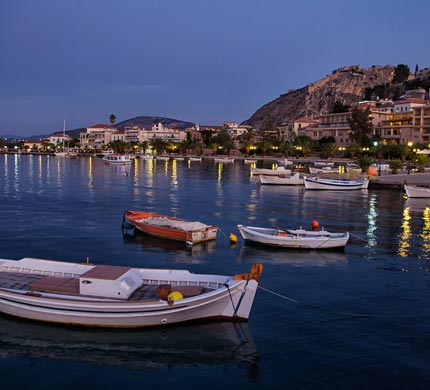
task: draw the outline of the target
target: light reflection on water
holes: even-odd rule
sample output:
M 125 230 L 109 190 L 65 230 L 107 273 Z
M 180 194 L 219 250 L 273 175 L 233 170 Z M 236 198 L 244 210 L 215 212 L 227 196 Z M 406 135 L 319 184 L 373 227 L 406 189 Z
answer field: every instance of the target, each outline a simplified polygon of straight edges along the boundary
M 371 194 L 369 201 L 368 217 L 367 240 L 367 245 L 369 248 L 371 253 L 375 253 L 373 249 L 377 246 L 377 236 L 376 234 L 378 222 L 378 218 L 377 201 L 376 194 Z

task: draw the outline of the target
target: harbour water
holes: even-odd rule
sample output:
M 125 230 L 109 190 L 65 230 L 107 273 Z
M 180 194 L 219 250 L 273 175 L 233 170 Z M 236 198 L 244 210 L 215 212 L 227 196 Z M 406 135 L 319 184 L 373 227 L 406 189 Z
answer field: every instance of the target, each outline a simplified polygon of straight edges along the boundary
M 194 272 L 229 274 L 244 272 L 257 260 L 265 266 L 249 323 L 219 323 L 136 330 L 110 330 L 73 328 L 28 322 L 0 315 L 0 389 L 102 388 L 107 389 L 221 388 L 308 389 L 422 389 L 430 387 L 430 266 L 430 202 L 426 200 L 405 200 L 398 190 L 362 190 L 343 193 L 306 191 L 301 187 L 261 186 L 243 162 L 228 163 L 175 161 L 135 160 L 130 167 L 108 166 L 100 158 L 88 157 L 73 159 L 50 156 L 0 155 L 0 195 L 1 213 L 0 258 L 18 259 L 26 256 L 81 262 L 88 258 L 95 263 L 148 267 L 184 268 Z M 310 228 L 314 218 L 327 230 L 351 232 L 351 238 L 344 251 L 299 251 L 271 250 L 247 245 L 240 238 L 237 245 L 231 246 L 227 235 L 238 234 L 236 224 Z M 126 209 L 148 210 L 220 226 L 220 233 L 216 241 L 191 247 L 121 231 L 122 216 Z

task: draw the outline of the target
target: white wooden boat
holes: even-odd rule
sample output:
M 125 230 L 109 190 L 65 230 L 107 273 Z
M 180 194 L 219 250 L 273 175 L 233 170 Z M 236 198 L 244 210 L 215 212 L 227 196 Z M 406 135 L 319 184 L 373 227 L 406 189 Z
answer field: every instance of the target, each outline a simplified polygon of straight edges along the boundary
M 275 247 L 307 249 L 319 249 L 338 248 L 345 247 L 349 238 L 349 232 L 337 233 L 332 233 L 324 230 L 312 231 L 305 230 L 301 228 L 299 229 L 291 230 L 275 228 L 265 228 L 241 225 L 237 225 L 237 226 L 241 235 L 244 240 L 263 245 Z
M 339 172 L 338 168 L 336 168 L 328 166 L 324 166 L 322 167 L 309 167 L 309 172 L 312 174 L 338 174 Z
M 295 172 L 285 175 L 276 176 L 272 175 L 259 175 L 259 177 L 261 184 L 266 185 L 303 185 L 304 183 L 303 179 L 298 172 Z
M 158 156 L 158 155 L 154 158 L 157 160 L 163 161 L 167 161 L 170 160 L 170 156 Z
M 226 157 L 215 157 L 214 161 L 218 163 L 234 163 L 234 158 Z
M 258 159 L 254 158 L 244 158 L 244 164 L 253 164 L 258 162 Z
M 250 273 L 233 276 L 195 274 L 185 270 L 139 268 L 58 261 L 30 258 L 18 260 L 0 259 L 0 312 L 11 315 L 32 320 L 73 325 L 127 328 L 156 326 L 208 319 L 248 320 L 262 270 L 262 264 L 254 264 Z
M 200 162 L 202 161 L 202 157 L 199 157 L 191 156 L 190 155 L 189 160 L 195 162 Z
M 408 185 L 404 184 L 404 189 L 408 198 L 430 198 L 430 188 L 428 187 L 422 187 L 414 185 Z
M 250 171 L 253 175 L 274 175 L 278 176 L 284 174 L 284 175 L 292 173 L 290 169 L 287 169 L 283 166 L 279 166 L 274 169 L 260 168 L 251 168 Z
M 354 163 L 347 163 L 346 166 L 346 171 L 349 173 L 356 174 L 360 174 L 362 171 L 362 169 L 358 164 Z
M 337 191 L 367 189 L 368 187 L 369 181 L 367 178 L 354 180 L 345 178 L 335 179 L 331 179 L 315 177 L 311 178 L 304 176 L 304 185 L 307 190 L 333 190 Z
M 293 161 L 289 160 L 286 158 L 282 159 L 277 160 L 278 164 L 280 164 L 286 166 L 292 166 L 294 164 Z
M 103 161 L 108 164 L 115 165 L 127 165 L 132 163 L 132 159 L 131 159 L 130 155 L 112 154 L 105 154 L 103 158 Z

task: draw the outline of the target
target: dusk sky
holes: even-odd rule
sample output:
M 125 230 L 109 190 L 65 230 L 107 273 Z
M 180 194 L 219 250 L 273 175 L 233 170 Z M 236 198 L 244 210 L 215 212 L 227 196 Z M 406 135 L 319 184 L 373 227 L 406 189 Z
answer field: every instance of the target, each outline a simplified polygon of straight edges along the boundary
M 216 0 L 3 0 L 0 6 L 0 134 L 32 135 L 47 134 L 61 130 L 65 119 L 67 130 L 108 122 L 113 112 L 118 122 L 141 115 L 166 117 L 208 125 L 220 125 L 225 121 L 241 122 L 249 118 L 257 109 L 291 89 L 300 88 L 329 74 L 335 69 L 348 65 L 372 66 L 406 64 L 412 69 L 430 67 L 429 33 L 430 0 L 363 0 L 359 1 L 337 0 Z

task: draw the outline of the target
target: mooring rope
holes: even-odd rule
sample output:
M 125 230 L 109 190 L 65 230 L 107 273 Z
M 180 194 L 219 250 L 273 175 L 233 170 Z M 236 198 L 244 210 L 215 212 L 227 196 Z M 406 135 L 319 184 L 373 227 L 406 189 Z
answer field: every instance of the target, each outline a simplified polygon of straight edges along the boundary
M 221 228 L 218 228 L 218 231 L 223 235 L 226 237 L 228 236 L 223 232 Z
M 369 241 L 365 239 L 364 239 L 361 237 L 352 233 L 350 233 L 350 235 L 363 241 L 367 243 Z
M 341 312 L 325 307 L 318 305 L 300 302 L 301 301 L 286 296 L 275 292 L 266 288 L 265 288 L 260 285 L 257 287 L 271 294 L 279 297 L 286 300 L 302 305 L 320 309 L 336 314 L 340 314 L 349 316 L 354 317 L 378 317 L 374 315 L 355 313 L 345 312 Z

